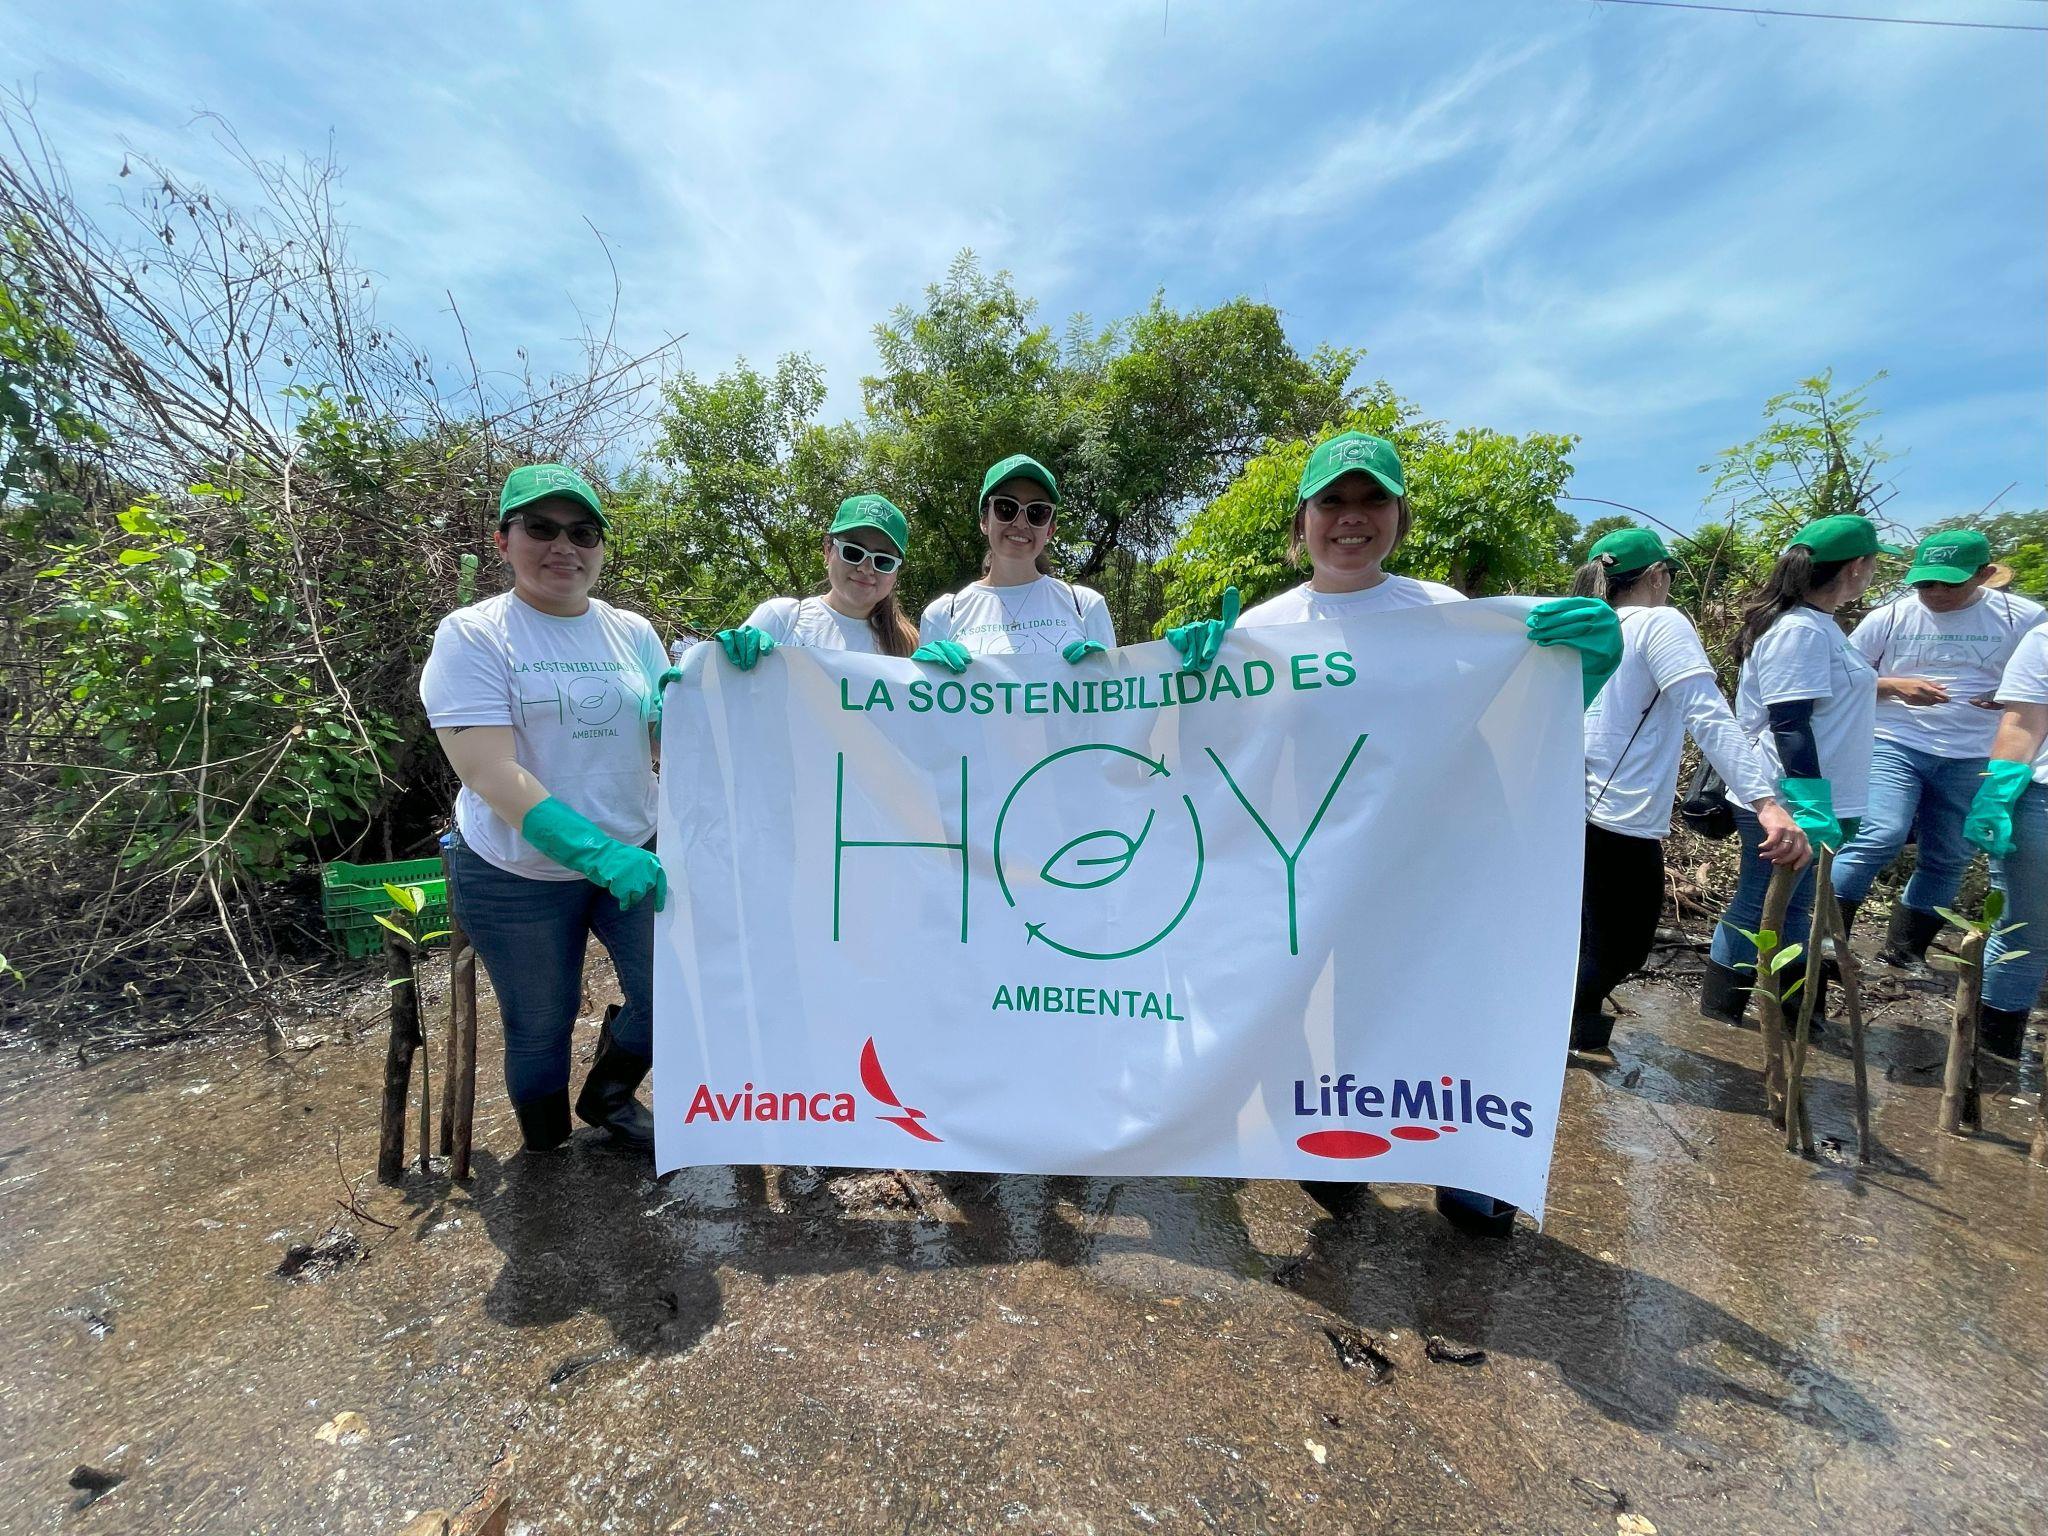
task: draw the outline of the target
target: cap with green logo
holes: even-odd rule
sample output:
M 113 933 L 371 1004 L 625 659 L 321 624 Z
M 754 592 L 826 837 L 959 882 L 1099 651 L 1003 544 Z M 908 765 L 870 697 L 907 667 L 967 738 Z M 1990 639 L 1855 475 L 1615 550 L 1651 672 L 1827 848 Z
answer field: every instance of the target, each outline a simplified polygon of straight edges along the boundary
M 863 493 L 848 498 L 841 503 L 827 532 L 837 534 L 860 528 L 870 528 L 882 533 L 892 542 L 898 553 L 907 555 L 908 532 L 906 515 L 885 497 L 875 493 Z
M 991 491 L 1008 479 L 1022 477 L 1034 480 L 1044 488 L 1055 505 L 1060 501 L 1055 479 L 1051 472 L 1028 455 L 1017 454 L 1005 458 L 988 469 L 982 482 L 980 499 L 985 501 Z
M 499 499 L 500 526 L 513 514 L 529 504 L 553 497 L 563 497 L 579 502 L 590 511 L 602 527 L 609 529 L 610 524 L 595 491 L 587 481 L 573 469 L 556 462 L 515 467 L 506 478 Z
M 1881 553 L 1893 556 L 1904 556 L 1905 550 L 1878 540 L 1876 525 L 1868 518 L 1854 514 L 1838 514 L 1813 521 L 1801 529 L 1787 545 L 1807 547 L 1815 559 L 1824 562 L 1843 561 Z
M 1609 569 L 1612 575 L 1629 575 L 1660 563 L 1668 563 L 1673 559 L 1661 538 L 1654 530 L 1640 527 L 1626 527 L 1607 534 L 1593 544 L 1589 551 L 1589 559 L 1609 561 Z
M 1406 495 L 1403 471 L 1394 445 L 1388 440 L 1356 431 L 1348 431 L 1332 437 L 1313 449 L 1299 482 L 1297 501 L 1305 501 L 1345 474 L 1355 472 L 1366 473 L 1395 497 Z
M 1908 585 L 1924 582 L 1959 584 L 1972 580 L 1984 566 L 1992 564 L 1991 547 L 1985 535 L 1969 528 L 1937 531 L 1924 537 L 1914 551 L 1913 562 L 1904 579 Z

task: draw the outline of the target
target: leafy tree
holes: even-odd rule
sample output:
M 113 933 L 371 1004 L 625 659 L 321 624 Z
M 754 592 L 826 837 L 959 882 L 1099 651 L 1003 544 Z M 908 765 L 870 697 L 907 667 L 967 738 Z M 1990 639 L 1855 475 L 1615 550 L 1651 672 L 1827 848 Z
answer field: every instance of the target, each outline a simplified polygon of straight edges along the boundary
M 1878 413 L 1868 401 L 1869 390 L 1887 376 L 1881 372 L 1847 392 L 1836 389 L 1829 369 L 1765 401 L 1766 428 L 1748 441 L 1723 450 L 1712 463 L 1701 466 L 1701 472 L 1712 475 L 1708 503 L 1725 497 L 1725 516 L 1733 525 L 1753 524 L 1773 550 L 1781 548 L 1802 525 L 1819 517 L 1847 513 L 1876 517 L 1884 501 L 1880 472 L 1891 456 L 1867 429 Z
M 1630 516 L 1618 513 L 1597 518 L 1583 527 L 1572 541 L 1566 562 L 1575 569 L 1589 560 L 1592 546 L 1609 534 L 1627 528 L 1638 526 L 1637 520 Z

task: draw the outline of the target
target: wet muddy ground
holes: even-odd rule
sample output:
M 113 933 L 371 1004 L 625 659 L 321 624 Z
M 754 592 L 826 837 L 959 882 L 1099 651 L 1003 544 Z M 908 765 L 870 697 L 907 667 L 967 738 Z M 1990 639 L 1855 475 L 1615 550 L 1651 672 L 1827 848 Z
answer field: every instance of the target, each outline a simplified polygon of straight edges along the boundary
M 1549 1226 L 1492 1242 L 1451 1231 L 1417 1188 L 1384 1186 L 1340 1219 L 1289 1184 L 693 1170 L 663 1182 L 586 1131 L 555 1158 L 522 1157 L 492 1055 L 483 1063 L 475 1176 L 464 1188 L 421 1174 L 396 1191 L 373 1183 L 381 987 L 360 994 L 358 1022 L 285 1020 L 288 1048 L 156 1050 L 90 1064 L 15 1050 L 0 1065 L 0 1532 L 395 1532 L 424 1509 L 459 1509 L 487 1487 L 512 1494 L 510 1531 L 1907 1531 L 2038 1532 L 2048 1527 L 2048 1172 L 2025 1161 L 2041 1066 L 1987 1067 L 1983 1136 L 1936 1136 L 1940 1004 L 1880 972 L 1873 1066 L 1878 1162 L 1855 1167 L 1844 1056 L 1829 1041 L 1816 1066 L 1817 1163 L 1790 1158 L 1759 1116 L 1758 1039 L 1693 1018 L 1676 980 L 1631 984 L 1613 1066 L 1569 1071 Z M 291 1248 L 326 1238 L 290 1280 L 275 1273 Z

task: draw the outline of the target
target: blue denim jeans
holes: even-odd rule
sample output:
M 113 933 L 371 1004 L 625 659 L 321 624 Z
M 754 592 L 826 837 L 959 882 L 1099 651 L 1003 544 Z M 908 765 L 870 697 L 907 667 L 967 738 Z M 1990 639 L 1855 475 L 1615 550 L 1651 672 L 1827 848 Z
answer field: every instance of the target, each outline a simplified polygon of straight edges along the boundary
M 1736 891 L 1712 934 L 1711 959 L 1725 967 L 1738 968 L 1755 965 L 1755 945 L 1737 929 L 1758 930 L 1768 886 L 1776 867 L 1762 858 L 1759 850 L 1764 836 L 1761 825 L 1754 813 L 1739 806 L 1734 809 L 1741 854 Z M 1814 864 L 1810 864 L 1800 874 L 1789 905 L 1783 931 L 1787 942 L 1808 943 L 1810 935 Z M 1858 834 L 1858 823 L 1850 817 L 1843 824 L 1851 839 Z
M 595 934 L 611 956 L 625 1003 L 612 1022 L 613 1041 L 634 1054 L 651 1057 L 653 910 L 651 898 L 624 912 L 606 890 L 586 880 L 539 881 L 498 869 L 464 846 L 458 836 L 449 843 L 452 907 L 489 975 L 505 1030 L 505 1077 L 514 1104 L 528 1103 L 566 1089 L 570 1076 L 572 1031 L 581 996 L 583 963 L 589 935 Z
M 1982 1001 L 1989 1006 L 2022 1013 L 2031 1011 L 2048 971 L 2048 786 L 2031 784 L 2013 811 L 2013 847 L 2004 858 L 1992 861 L 1993 884 L 2006 894 L 2007 902 L 2001 925 L 2026 924 L 2009 935 L 1995 936 L 1986 947 Z M 2017 959 L 2002 961 L 2002 955 L 2027 951 Z
M 1906 906 L 1925 913 L 1954 904 L 1973 851 L 1962 835 L 1964 818 L 1983 777 L 1984 758 L 1944 758 L 1879 738 L 1873 745 L 1868 806 L 1856 837 L 1835 856 L 1832 881 L 1840 900 L 1862 902 L 1875 878 L 1898 857 L 1917 822 L 1917 861 L 1903 896 Z

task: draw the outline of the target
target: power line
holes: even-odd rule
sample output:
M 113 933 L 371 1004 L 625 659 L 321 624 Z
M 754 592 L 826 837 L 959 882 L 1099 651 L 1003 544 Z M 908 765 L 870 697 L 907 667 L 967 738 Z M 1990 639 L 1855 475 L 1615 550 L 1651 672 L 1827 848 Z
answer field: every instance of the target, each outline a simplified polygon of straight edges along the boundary
M 1703 3 L 1699 0 L 1594 0 L 1599 4 L 1610 4 L 1783 18 L 1814 19 L 1976 30 L 1992 30 L 2041 34 L 2048 33 L 2048 26 L 2022 24 L 1948 20 L 1897 16 L 1879 16 L 1763 8 Z

